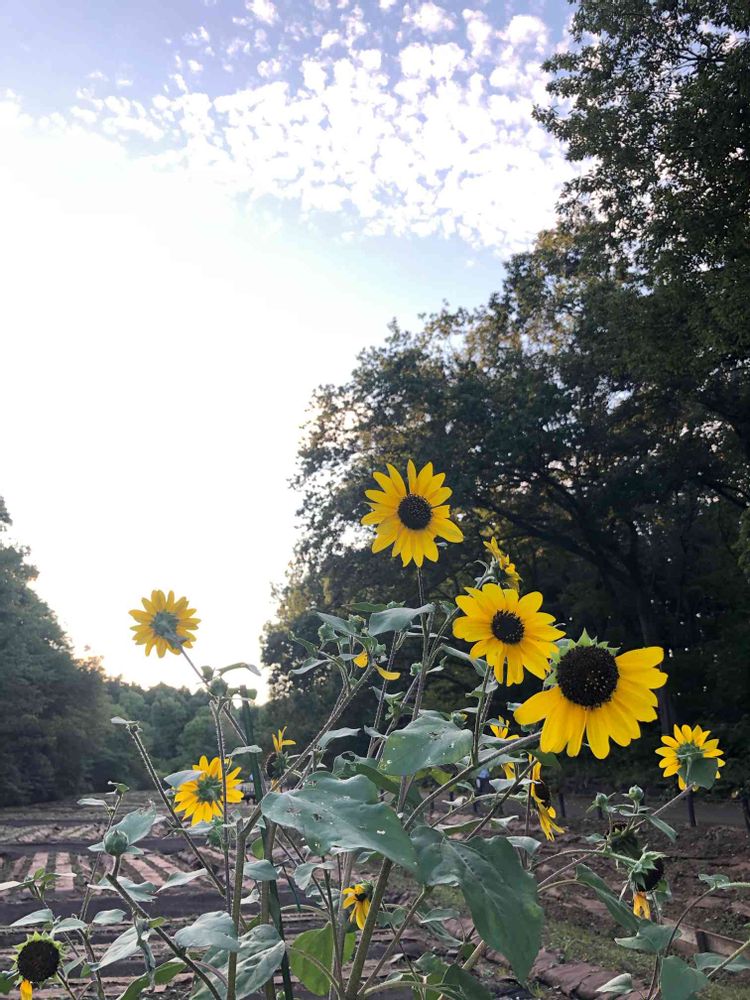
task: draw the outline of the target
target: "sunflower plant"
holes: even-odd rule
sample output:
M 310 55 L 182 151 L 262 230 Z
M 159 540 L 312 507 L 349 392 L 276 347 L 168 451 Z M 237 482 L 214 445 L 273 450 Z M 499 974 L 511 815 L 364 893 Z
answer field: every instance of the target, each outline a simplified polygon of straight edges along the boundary
M 89 994 L 107 1000 L 107 967 L 127 959 L 138 960 L 144 970 L 119 994 L 119 1000 L 134 1000 L 177 978 L 193 1000 L 241 1000 L 258 992 L 291 1000 L 300 989 L 336 1000 L 365 1000 L 400 988 L 423 1000 L 483 1000 L 492 996 L 477 974 L 484 954 L 498 955 L 521 983 L 528 981 L 541 945 L 545 902 L 557 885 L 597 898 L 619 926 L 623 969 L 602 989 L 614 997 L 632 991 L 627 956 L 632 948 L 654 956 L 654 973 L 643 1000 L 686 1000 L 701 993 L 718 973 L 742 968 L 749 939 L 731 957 L 701 954 L 689 961 L 673 952 L 681 925 L 662 922 L 674 860 L 648 845 L 654 830 L 674 841 L 676 834 L 636 786 L 623 796 L 599 792 L 594 802 L 604 826 L 581 847 L 557 850 L 565 829 L 551 798 L 558 756 L 607 758 L 613 743 L 627 748 L 657 716 L 657 692 L 668 680 L 661 647 L 618 647 L 585 632 L 576 640 L 548 609 L 540 591 L 524 592 L 522 576 L 496 540 L 464 539 L 443 473 L 409 460 L 404 474 L 392 464 L 374 474 L 378 489 L 366 490 L 374 554 L 390 549 L 407 574 L 416 573 L 419 604 L 353 602 L 348 616 L 319 611 L 318 642 L 300 639 L 300 672 L 326 671 L 339 680 L 338 697 L 306 746 L 282 722 L 273 733 L 256 733 L 254 692 L 231 678 L 254 667 L 197 668 L 190 656 L 200 622 L 186 597 L 156 589 L 132 612 L 134 640 L 149 653 L 179 655 L 207 692 L 217 739 L 196 762 L 168 776 L 157 773 L 138 720 L 113 719 L 132 739 L 153 787 L 154 801 L 145 808 L 126 810 L 129 789 L 118 783 L 99 802 L 105 814 L 103 837 L 90 846 L 92 862 L 81 904 L 74 915 L 56 914 L 48 891 L 58 876 L 40 869 L 32 877 L 0 886 L 32 897 L 40 907 L 21 922 L 35 931 L 19 943 L 12 967 L 0 975 L 0 994 L 15 991 L 28 1000 L 36 989 L 57 981 L 74 1000 Z M 676 782 L 673 801 L 714 783 L 724 762 L 718 743 L 698 726 L 681 725 L 658 751 L 665 779 Z M 141 858 L 155 826 L 161 837 L 179 839 L 193 867 L 160 886 L 126 877 L 128 859 Z M 430 599 L 429 569 L 446 545 L 466 545 L 466 572 L 478 562 L 480 570 L 452 600 Z M 162 893 L 204 879 L 217 904 L 175 930 L 160 911 Z M 430 708 L 430 683 L 449 660 L 461 665 L 473 684 L 467 703 L 446 714 Z M 431 894 L 446 884 L 462 899 L 467 919 L 451 930 Z M 358 731 L 339 725 L 350 704 L 368 694 L 373 699 Z M 362 730 L 366 752 L 337 751 L 338 740 Z M 401 940 L 408 929 L 425 944 L 421 960 L 405 953 Z M 518 706 L 513 690 L 528 674 L 540 689 Z M 289 917 L 305 912 L 314 926 L 295 936 L 288 934 Z M 703 877 L 703 896 L 735 885 L 724 876 Z M 125 927 L 105 948 L 98 934 L 110 923 Z M 239 746 L 227 751 L 228 733 Z

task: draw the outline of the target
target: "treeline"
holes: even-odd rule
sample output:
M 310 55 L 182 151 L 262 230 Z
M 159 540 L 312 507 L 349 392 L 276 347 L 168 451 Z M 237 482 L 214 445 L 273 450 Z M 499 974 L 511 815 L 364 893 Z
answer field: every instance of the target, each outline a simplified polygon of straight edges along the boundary
M 667 4 L 626 0 L 582 0 L 574 17 L 572 49 L 549 60 L 551 103 L 535 112 L 553 134 L 566 141 L 570 158 L 591 164 L 564 191 L 556 227 L 539 235 L 532 249 L 509 260 L 498 292 L 477 310 L 443 308 L 415 332 L 394 327 L 385 346 L 365 350 L 346 384 L 320 387 L 299 456 L 302 533 L 275 621 L 266 630 L 264 658 L 273 671 L 273 691 L 294 709 L 303 689 L 330 700 L 331 678 L 292 674 L 304 655 L 288 634 L 314 638 L 318 623 L 309 609 L 345 611 L 351 601 L 417 600 L 414 576 L 385 554 L 370 554 L 370 533 L 358 526 L 373 471 L 389 461 L 402 468 L 409 457 L 445 473 L 467 542 L 444 549 L 437 565 L 426 564 L 428 592 L 452 599 L 473 577 L 482 539 L 496 534 L 518 565 L 526 590 L 540 589 L 549 609 L 575 638 L 582 629 L 628 648 L 657 643 L 666 647 L 670 697 L 661 722 L 699 722 L 719 734 L 731 758 L 719 787 L 727 790 L 747 781 L 750 739 L 750 315 L 747 292 L 750 283 L 750 49 L 748 12 L 731 3 L 672 0 Z M 621 783 L 659 781 L 653 751 L 657 736 L 655 725 L 641 742 L 607 760 L 609 775 Z M 465 667 L 450 663 L 428 691 L 428 704 L 450 710 L 460 706 L 473 682 Z M 532 692 L 526 684 L 500 693 L 496 711 Z M 370 707 L 356 706 L 345 723 L 369 719 Z M 398 666 L 408 667 L 419 651 L 406 648 Z M 575 770 L 585 781 L 591 762 Z

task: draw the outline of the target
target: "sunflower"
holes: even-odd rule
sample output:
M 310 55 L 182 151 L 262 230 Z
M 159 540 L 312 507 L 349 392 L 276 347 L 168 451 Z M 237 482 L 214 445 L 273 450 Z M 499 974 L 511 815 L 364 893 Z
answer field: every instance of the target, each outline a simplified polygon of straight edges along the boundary
M 510 558 L 507 554 L 503 553 L 494 537 L 489 542 L 485 541 L 483 544 L 495 562 L 496 566 L 498 581 L 501 586 L 515 590 L 519 589 L 521 580 L 520 576 L 516 570 L 515 564 L 511 562 Z
M 284 752 L 284 747 L 289 746 L 296 746 L 296 741 L 289 739 L 285 737 L 287 726 L 285 726 L 272 735 L 272 740 L 275 752 L 281 756 Z
M 215 756 L 210 763 L 204 754 L 193 769 L 204 773 L 195 780 L 187 781 L 180 785 L 175 795 L 175 811 L 184 813 L 185 818 L 192 818 L 192 825 L 205 821 L 210 821 L 215 817 L 222 817 L 224 813 L 223 793 L 220 758 Z M 241 781 L 239 777 L 240 768 L 226 772 L 227 796 L 227 803 L 237 803 L 242 800 Z
M 59 970 L 62 959 L 62 948 L 60 944 L 47 934 L 36 932 L 27 937 L 16 949 L 15 961 L 16 971 L 21 978 L 20 991 L 22 1000 L 31 1000 L 34 987 L 43 983 L 54 976 Z
M 496 680 L 503 684 L 504 666 L 507 662 L 507 685 L 522 682 L 524 668 L 542 679 L 549 670 L 548 660 L 555 649 L 554 640 L 563 636 L 563 632 L 552 626 L 553 615 L 538 612 L 543 600 L 541 593 L 533 592 L 520 597 L 514 589 L 504 589 L 492 582 L 480 588 L 467 588 L 468 596 L 457 596 L 456 603 L 465 614 L 454 622 L 453 635 L 474 644 L 470 651 L 472 656 L 484 656 L 493 667 Z
M 362 524 L 377 526 L 377 535 L 371 546 L 374 553 L 393 545 L 392 557 L 400 555 L 404 567 L 413 560 L 418 567 L 422 566 L 425 557 L 434 562 L 439 558 L 435 538 L 441 537 L 451 542 L 462 542 L 464 533 L 450 520 L 450 507 L 444 504 L 453 491 L 443 485 L 445 474 L 434 474 L 432 463 L 427 463 L 418 474 L 413 461 L 409 460 L 407 466 L 408 489 L 399 471 L 393 465 L 387 464 L 388 475 L 377 471 L 372 474 L 382 490 L 366 490 L 372 510 L 361 519 Z
M 615 655 L 607 645 L 590 639 L 585 632 L 577 643 L 569 642 L 557 661 L 555 684 L 531 697 L 515 711 L 515 720 L 524 727 L 545 719 L 541 734 L 540 749 L 545 752 L 559 752 L 566 748 L 568 756 L 578 756 L 585 731 L 593 754 L 601 760 L 608 755 L 610 738 L 623 747 L 641 735 L 639 723 L 657 719 L 655 689 L 665 684 L 668 675 L 654 668 L 663 660 L 663 650 L 658 647 L 648 647 Z
M 552 805 L 548 787 L 541 777 L 541 762 L 536 762 L 532 769 L 530 789 L 530 794 L 538 815 L 540 826 L 547 840 L 554 841 L 556 833 L 563 833 L 566 831 L 554 822 L 556 818 L 556 810 Z
M 679 787 L 683 791 L 686 787 L 687 771 L 692 761 L 699 759 L 715 759 L 717 764 L 716 779 L 720 778 L 720 768 L 726 764 L 722 757 L 723 752 L 719 747 L 718 739 L 708 740 L 711 731 L 705 731 L 698 725 L 692 729 L 685 724 L 681 727 L 674 725 L 674 737 L 662 736 L 661 740 L 664 745 L 655 751 L 662 757 L 659 766 L 664 769 L 663 777 L 667 778 L 677 775 Z
M 489 728 L 494 736 L 502 740 L 515 740 L 519 738 L 517 734 L 509 735 L 509 730 L 507 722 L 503 719 L 499 719 L 497 724 L 491 723 Z M 507 762 L 502 765 L 506 779 L 510 780 L 514 780 L 516 776 L 515 763 Z
M 135 634 L 133 638 L 137 645 L 146 645 L 147 656 L 155 646 L 160 659 L 164 656 L 167 650 L 178 655 L 183 647 L 191 648 L 195 640 L 194 634 L 200 621 L 193 617 L 196 611 L 188 606 L 188 599 L 184 597 L 176 600 L 172 590 L 166 597 L 162 590 L 153 590 L 150 598 L 142 598 L 142 603 L 145 610 L 135 609 L 128 613 L 139 623 L 131 627 Z
M 372 896 L 373 888 L 372 883 L 368 882 L 363 882 L 343 889 L 343 895 L 344 899 L 343 906 L 345 909 L 351 906 L 354 907 L 351 917 L 353 922 L 355 922 L 360 930 L 364 928 L 370 908 L 370 901 Z
M 633 912 L 636 916 L 649 920 L 651 914 L 649 901 L 646 893 L 636 890 L 633 894 Z
M 375 663 L 375 668 L 382 677 L 386 680 L 398 680 L 402 674 L 398 671 L 389 671 Z M 361 653 L 354 657 L 354 664 L 363 669 L 367 667 L 370 661 L 368 652 L 363 649 Z
M 633 890 L 633 910 L 634 914 L 648 920 L 651 915 L 651 910 L 648 896 L 657 886 L 664 876 L 665 870 L 664 859 L 660 857 L 655 857 L 651 868 L 638 874 L 634 874 L 631 878 Z

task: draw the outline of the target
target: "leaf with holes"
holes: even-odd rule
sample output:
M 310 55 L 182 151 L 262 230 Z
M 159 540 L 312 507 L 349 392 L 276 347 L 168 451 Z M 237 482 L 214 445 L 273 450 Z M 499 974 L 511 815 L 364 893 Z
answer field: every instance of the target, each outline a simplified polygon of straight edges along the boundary
M 468 755 L 471 751 L 474 736 L 470 730 L 461 728 L 437 711 L 424 711 L 418 718 L 409 723 L 406 727 L 391 734 L 385 743 L 378 769 L 390 775 L 411 775 L 425 768 L 457 762 Z

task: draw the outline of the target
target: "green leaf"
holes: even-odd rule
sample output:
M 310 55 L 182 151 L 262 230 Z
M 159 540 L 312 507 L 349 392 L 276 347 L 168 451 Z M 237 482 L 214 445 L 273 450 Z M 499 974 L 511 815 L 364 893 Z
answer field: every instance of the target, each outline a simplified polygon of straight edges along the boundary
M 416 857 L 414 848 L 394 811 L 384 803 L 379 803 L 376 785 L 361 775 L 341 780 L 328 773 L 322 772 L 311 775 L 306 779 L 301 789 L 284 793 L 269 792 L 262 800 L 262 815 L 282 826 L 298 830 L 305 838 L 312 852 L 318 855 L 329 854 L 334 846 L 345 850 L 368 849 L 376 851 L 409 870 L 416 870 Z
M 696 967 L 699 971 L 716 968 L 726 960 L 726 956 L 714 953 L 707 952 L 696 954 L 692 957 Z M 750 969 L 750 960 L 744 955 L 739 955 L 737 958 L 723 968 L 722 971 L 733 972 L 742 972 Z
M 15 888 L 26 883 L 18 881 L 9 881 L 0 883 L 0 892 Z
M 0 972 L 0 995 L 6 995 L 17 988 L 17 982 L 18 978 L 17 974 L 9 972 Z
M 344 727 L 339 729 L 327 731 L 318 741 L 319 747 L 323 749 L 332 741 L 357 735 L 361 730 L 360 726 L 356 728 Z
M 291 970 L 308 990 L 318 996 L 328 995 L 331 980 L 306 957 L 311 956 L 327 969 L 332 971 L 334 962 L 334 944 L 332 927 L 329 921 L 323 928 L 308 930 L 298 935 L 290 945 L 289 953 Z M 353 933 L 345 935 L 343 961 L 350 961 L 354 951 L 356 937 Z
M 119 716 L 111 717 L 111 723 L 117 725 L 133 726 L 137 726 L 138 722 L 135 720 L 127 720 Z
M 266 983 L 281 964 L 286 950 L 285 942 L 280 939 L 275 928 L 269 924 L 262 924 L 253 928 L 239 940 L 239 949 L 237 961 L 237 978 L 236 985 L 238 998 L 245 998 L 258 990 Z M 226 977 L 228 958 L 225 952 L 212 949 L 205 954 L 203 959 L 204 963 L 219 969 Z M 196 978 L 193 988 L 192 1000 L 212 1000 L 211 993 L 203 982 Z M 225 988 L 219 979 L 206 970 L 209 978 L 222 996 Z
M 560 771 L 561 767 L 558 757 L 555 753 L 541 751 L 537 748 L 528 748 L 525 752 L 540 762 L 547 770 Z M 508 751 L 512 750 L 512 746 L 508 746 Z
M 721 872 L 713 875 L 705 874 L 699 874 L 698 878 L 713 889 L 718 890 L 737 888 L 750 888 L 750 883 L 730 880 L 730 878 Z
M 186 871 L 176 872 L 169 876 L 168 880 L 157 890 L 157 894 L 171 888 L 187 884 L 199 877 L 207 874 L 206 869 L 202 868 L 194 871 Z
M 417 616 L 428 613 L 434 610 L 434 604 L 427 604 L 418 608 L 397 607 L 373 613 L 370 618 L 367 629 L 368 633 L 372 636 L 377 636 L 389 632 L 397 632 L 405 630 Z
M 508 836 L 507 840 L 515 847 L 526 852 L 529 856 L 533 856 L 537 852 L 541 846 L 541 842 L 531 837 L 525 836 Z
M 492 994 L 473 976 L 457 965 L 451 965 L 445 973 L 442 985 L 454 988 L 461 1000 L 492 1000 Z
M 685 768 L 681 768 L 681 775 L 688 785 L 695 785 L 709 790 L 714 785 L 717 771 L 717 764 L 716 759 L 700 757 L 696 756 L 689 759 Z M 683 769 L 686 774 L 682 774 Z
M 660 818 L 647 813 L 646 817 L 649 822 L 657 829 L 668 837 L 673 842 L 675 842 L 677 838 L 677 834 L 674 828 Z
M 136 810 L 128 814 L 119 822 L 111 827 L 110 832 L 118 831 L 125 835 L 130 846 L 135 844 L 149 834 L 153 825 L 162 818 L 153 808 L 144 810 Z M 103 851 L 103 840 L 97 844 L 89 846 L 90 851 Z
M 118 881 L 121 885 L 133 899 L 142 902 L 148 902 L 153 901 L 156 892 L 156 888 L 155 884 L 150 882 L 136 883 L 123 876 L 118 876 Z M 114 891 L 112 886 L 105 878 L 99 883 L 102 887 L 107 888 L 111 891 Z
M 126 914 L 124 910 L 117 908 L 98 911 L 91 921 L 93 925 L 104 926 L 123 922 L 126 918 Z
M 616 922 L 626 930 L 633 932 L 638 930 L 638 919 L 629 907 L 622 903 L 611 891 L 602 878 L 585 865 L 579 864 L 575 870 L 577 881 L 592 888 L 600 902 L 604 903 L 609 912 Z
M 267 859 L 245 861 L 244 867 L 244 876 L 258 881 L 274 881 L 278 879 L 278 871 Z
M 628 973 L 624 973 L 613 978 L 605 983 L 597 989 L 597 993 L 607 993 L 619 995 L 627 994 L 633 990 L 632 974 Z
M 378 771 L 376 762 L 371 758 L 366 758 L 347 753 L 336 758 L 333 765 L 333 772 L 337 777 L 345 778 L 360 774 L 365 776 L 380 789 L 398 797 L 400 790 L 401 782 L 400 778 L 388 776 Z M 406 804 L 414 808 L 421 803 L 421 795 L 418 790 L 413 784 L 407 793 Z
M 412 836 L 418 852 L 420 881 L 425 885 L 459 884 L 481 939 L 506 956 L 519 980 L 526 979 L 541 945 L 542 911 L 537 901 L 536 881 L 521 865 L 515 850 L 505 838 L 478 839 L 468 844 L 450 840 L 428 827 L 419 827 Z
M 232 758 L 236 756 L 247 754 L 259 754 L 263 753 L 263 749 L 259 746 L 254 744 L 252 745 L 240 746 L 230 751 L 227 756 Z
M 153 973 L 154 985 L 164 985 L 168 983 L 177 975 L 187 968 L 180 960 L 170 960 L 156 967 Z M 137 1000 L 141 993 L 150 986 L 150 980 L 148 975 L 143 975 L 130 983 L 125 991 L 119 996 L 117 1000 Z
M 670 956 L 663 959 L 660 982 L 661 992 L 661 1000 L 690 1000 L 708 985 L 708 979 L 703 973 L 689 966 L 681 959 L 675 956 Z
M 83 806 L 100 806 L 108 808 L 108 803 L 104 800 L 91 797 L 85 797 L 78 800 L 76 804 Z
M 424 711 L 418 718 L 409 723 L 406 727 L 391 734 L 385 743 L 378 769 L 390 775 L 411 775 L 424 768 L 456 762 L 467 756 L 471 751 L 474 736 L 470 730 L 460 728 L 437 711 Z
M 163 780 L 172 787 L 178 787 L 186 782 L 197 780 L 204 772 L 198 769 L 191 770 L 181 770 L 165 776 Z
M 54 922 L 54 915 L 49 908 L 44 908 L 32 912 L 26 915 L 21 917 L 8 926 L 12 927 L 30 926 Z
M 297 886 L 304 892 L 312 884 L 313 874 L 316 869 L 335 870 L 336 865 L 334 861 L 329 861 L 325 862 L 306 862 L 299 865 L 295 870 L 292 877 Z
M 52 929 L 54 933 L 61 933 L 66 931 L 79 930 L 85 930 L 88 925 L 83 921 L 74 917 L 69 917 L 67 918 L 63 918 L 59 923 L 55 923 Z
M 130 926 L 123 933 L 113 940 L 100 960 L 96 963 L 91 964 L 91 970 L 97 971 L 134 954 L 139 950 L 138 935 L 135 927 Z M 141 936 L 146 939 L 150 932 L 146 931 Z
M 217 673 L 221 676 L 231 671 L 239 669 L 245 669 L 257 676 L 261 678 L 262 674 L 259 668 L 255 665 L 244 662 L 238 662 L 219 669 Z
M 386 609 L 388 605 L 382 603 L 362 602 L 356 602 L 346 607 L 358 613 L 369 614 L 382 611 Z
M 174 936 L 174 940 L 181 948 L 214 948 L 226 951 L 239 951 L 239 945 L 231 916 L 224 911 L 213 911 L 203 914 L 191 924 L 177 931 Z
M 360 633 L 356 625 L 341 618 L 320 612 L 316 612 L 317 617 L 330 626 L 337 632 L 355 637 L 359 637 Z
M 638 934 L 633 937 L 614 939 L 621 946 L 632 950 L 641 951 L 651 954 L 658 954 L 664 949 L 672 936 L 673 930 L 671 926 L 662 925 L 639 919 Z M 678 929 L 674 935 L 675 939 L 681 937 Z

